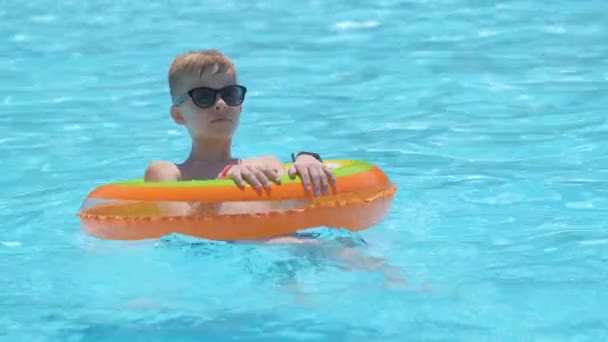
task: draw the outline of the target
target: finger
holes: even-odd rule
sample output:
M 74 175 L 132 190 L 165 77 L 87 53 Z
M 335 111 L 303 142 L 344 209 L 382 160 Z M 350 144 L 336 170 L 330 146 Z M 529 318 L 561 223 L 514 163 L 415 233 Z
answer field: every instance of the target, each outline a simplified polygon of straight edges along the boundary
M 263 170 L 263 171 L 267 178 L 273 180 L 276 184 L 280 184 L 280 176 L 278 170 L 277 170 L 273 168 L 267 168 Z
M 296 170 L 300 176 L 300 177 L 302 180 L 302 182 L 306 191 L 309 191 L 311 187 L 309 176 L 309 173 L 306 167 L 302 167 L 298 169 L 296 169 Z
M 244 181 L 240 172 L 235 172 L 232 174 L 232 178 L 233 180 L 239 188 L 244 188 L 245 186 L 245 181 Z
M 261 186 L 260 181 L 259 183 L 258 179 L 251 169 L 248 169 L 242 172 L 242 174 L 243 178 L 253 187 L 257 189 L 259 189 Z
M 326 165 L 323 165 L 323 167 L 324 171 L 327 176 L 328 179 L 332 186 L 333 187 L 335 188 L 337 183 L 335 174 L 334 173 L 331 168 Z
M 288 174 L 289 178 L 294 179 L 296 174 L 297 174 L 297 171 L 294 165 L 291 165 L 288 170 Z
M 310 177 L 311 180 L 313 184 L 313 189 L 316 196 L 320 196 L 321 181 L 321 177 L 319 172 L 317 168 L 315 167 L 310 167 L 308 170 Z
M 281 184 L 282 182 L 282 180 L 281 179 L 284 173 L 284 170 L 282 169 L 277 169 L 279 170 L 275 170 L 276 174 L 275 179 L 277 184 Z
M 322 191 L 322 193 L 326 195 L 329 192 L 328 177 L 323 167 L 322 167 L 317 171 L 319 175 L 319 180 L 321 185 Z
M 271 185 L 271 184 L 263 169 L 256 168 L 252 169 L 252 171 L 253 175 L 254 174 L 257 179 L 257 180 L 264 188 L 269 189 Z

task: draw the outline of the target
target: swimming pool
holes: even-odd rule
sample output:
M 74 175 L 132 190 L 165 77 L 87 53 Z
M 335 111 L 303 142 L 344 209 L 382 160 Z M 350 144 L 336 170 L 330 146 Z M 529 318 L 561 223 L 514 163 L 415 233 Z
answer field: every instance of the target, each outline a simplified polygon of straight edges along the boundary
M 520 0 L 492 4 L 481 1 L 269 1 L 182 1 L 172 4 L 92 0 L 47 2 L 8 0 L 0 9 L 0 153 L 4 174 L 0 183 L 0 341 L 221 341 L 237 339 L 248 341 L 562 340 L 600 341 L 607 338 L 608 268 L 608 99 L 608 8 L 599 1 L 555 1 L 549 5 Z M 346 269 L 325 256 L 340 248 L 339 242 L 320 249 L 278 246 L 238 246 L 176 237 L 133 243 L 96 240 L 81 233 L 75 213 L 86 193 L 101 183 L 140 176 L 150 159 L 183 159 L 189 148 L 186 134 L 169 119 L 166 72 L 173 55 L 187 49 L 219 48 L 236 61 L 242 81 L 250 90 L 235 148 L 237 155 L 272 153 L 287 159 L 292 151 L 313 149 L 326 157 L 364 159 L 380 165 L 399 187 L 392 213 L 382 224 L 361 234 L 370 245 L 356 247 L 360 252 L 380 257 L 401 270 L 411 288 L 391 287 L 379 273 Z

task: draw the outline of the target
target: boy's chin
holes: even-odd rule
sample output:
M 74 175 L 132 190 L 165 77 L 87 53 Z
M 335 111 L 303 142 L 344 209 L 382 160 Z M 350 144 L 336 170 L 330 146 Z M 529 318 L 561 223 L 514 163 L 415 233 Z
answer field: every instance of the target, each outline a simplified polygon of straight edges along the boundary
M 208 132 L 200 134 L 197 135 L 204 140 L 228 140 L 232 138 L 234 134 L 234 129 L 230 129 L 232 130 L 216 130 L 212 132 Z

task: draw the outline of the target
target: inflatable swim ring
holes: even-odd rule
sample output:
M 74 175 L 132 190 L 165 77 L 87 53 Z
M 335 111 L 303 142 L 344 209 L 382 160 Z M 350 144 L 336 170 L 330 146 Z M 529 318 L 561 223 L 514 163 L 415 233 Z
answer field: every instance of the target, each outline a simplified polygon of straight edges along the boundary
M 219 180 L 168 182 L 146 182 L 142 179 L 122 181 L 106 184 L 94 189 L 85 199 L 78 214 L 84 232 L 102 239 L 125 240 L 155 239 L 174 233 L 214 240 L 258 240 L 293 233 L 299 230 L 318 227 L 342 228 L 357 232 L 381 222 L 390 209 L 396 187 L 381 169 L 369 162 L 353 160 L 327 160 L 323 163 L 333 169 L 337 182 L 328 195 L 315 197 L 304 189 L 300 178 L 291 179 L 287 176 L 283 177 L 280 185 L 273 184 L 270 190 L 256 190 L 248 186 L 243 189 L 237 187 L 232 180 Z M 196 209 L 187 214 L 175 214 L 166 209 L 172 205 L 180 205 Z

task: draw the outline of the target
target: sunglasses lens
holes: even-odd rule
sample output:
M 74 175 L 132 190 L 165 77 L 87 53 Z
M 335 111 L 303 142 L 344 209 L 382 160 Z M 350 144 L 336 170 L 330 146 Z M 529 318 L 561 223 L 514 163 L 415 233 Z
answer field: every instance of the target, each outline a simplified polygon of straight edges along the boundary
M 195 105 L 202 109 L 212 107 L 216 101 L 216 97 L 217 91 L 213 89 L 207 88 L 198 88 L 191 91 L 191 96 Z M 241 105 L 243 101 L 245 96 L 246 88 L 242 86 L 236 85 L 232 85 L 224 88 L 219 91 L 223 100 L 227 105 L 232 106 L 236 106 Z
M 226 102 L 227 105 L 232 106 L 237 106 L 243 103 L 245 94 L 245 90 L 243 87 L 236 85 L 224 88 L 221 92 L 222 99 Z
M 198 107 L 203 108 L 209 108 L 215 103 L 216 95 L 215 91 L 211 89 L 199 88 L 192 92 L 192 97 L 193 101 Z

